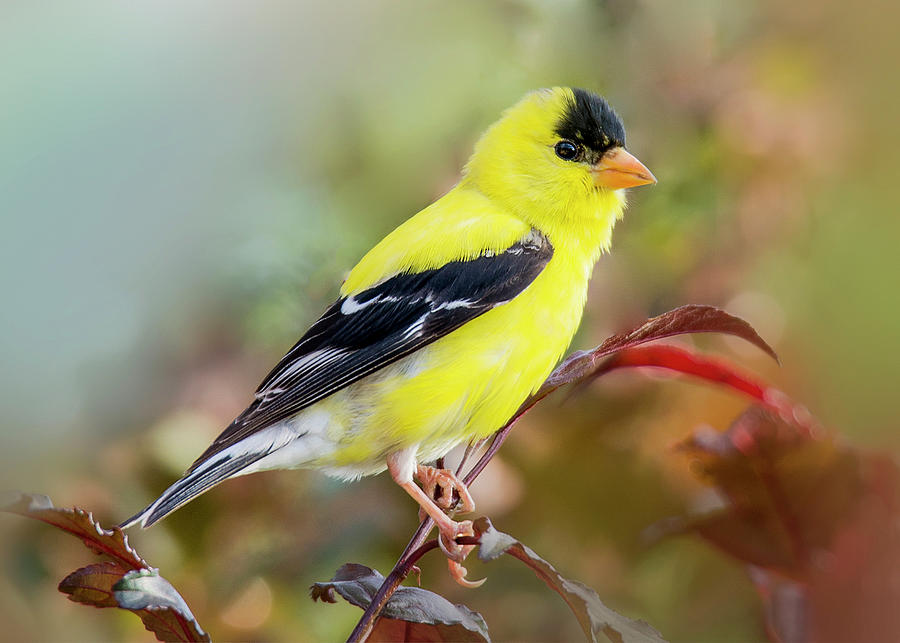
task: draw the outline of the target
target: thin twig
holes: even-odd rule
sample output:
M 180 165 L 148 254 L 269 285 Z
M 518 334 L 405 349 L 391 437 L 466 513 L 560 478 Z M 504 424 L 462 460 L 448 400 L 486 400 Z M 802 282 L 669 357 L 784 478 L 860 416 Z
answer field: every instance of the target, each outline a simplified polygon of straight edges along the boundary
M 516 418 L 494 434 L 493 440 L 485 452 L 463 479 L 463 483 L 467 486 L 471 485 L 476 478 L 480 474 L 490 461 L 503 443 L 518 418 Z
M 410 572 L 417 561 L 427 552 L 438 547 L 438 541 L 435 539 L 415 545 L 419 540 L 424 541 L 427 536 L 431 526 L 424 527 L 431 519 L 422 522 L 410 542 L 400 559 L 391 572 L 382 584 L 347 641 L 359 642 L 365 640 L 370 634 L 379 615 L 390 598 Z
M 473 454 L 477 452 L 481 447 L 490 437 L 482 439 L 473 442 L 469 442 L 466 447 L 455 472 L 456 476 L 460 476 L 465 466 Z
M 387 602 L 408 574 L 415 562 L 431 548 L 422 550 L 429 534 L 434 524 L 431 518 L 426 518 L 419 525 L 391 572 L 385 579 L 348 638 L 348 643 L 359 643 L 367 638 L 371 632 L 377 619 Z

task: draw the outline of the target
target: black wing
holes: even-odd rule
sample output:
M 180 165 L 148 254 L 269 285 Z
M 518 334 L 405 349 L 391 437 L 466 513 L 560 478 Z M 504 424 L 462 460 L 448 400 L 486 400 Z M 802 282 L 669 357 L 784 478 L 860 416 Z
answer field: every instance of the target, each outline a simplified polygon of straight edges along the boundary
M 213 455 L 257 431 L 289 417 L 333 393 L 435 341 L 489 310 L 511 300 L 531 284 L 553 256 L 553 249 L 548 239 L 533 229 L 525 239 L 496 254 L 485 254 L 471 260 L 451 262 L 439 268 L 416 273 L 402 273 L 358 294 L 340 299 L 324 313 L 267 376 L 257 390 L 255 401 L 225 430 L 193 465 L 191 470 Z

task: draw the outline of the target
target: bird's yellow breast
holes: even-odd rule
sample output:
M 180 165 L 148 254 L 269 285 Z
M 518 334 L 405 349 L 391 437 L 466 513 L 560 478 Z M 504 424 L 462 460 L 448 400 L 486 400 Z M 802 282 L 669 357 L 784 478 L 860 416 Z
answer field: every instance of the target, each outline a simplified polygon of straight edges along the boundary
M 430 346 L 419 365 L 421 371 L 387 396 L 384 412 L 391 422 L 404 425 L 399 436 L 414 436 L 411 441 L 458 442 L 487 436 L 509 419 L 524 399 L 541 385 L 564 353 L 579 325 L 585 301 L 590 265 L 583 265 L 573 269 L 571 258 L 556 254 L 544 270 L 527 289 L 514 299 L 484 314 Z

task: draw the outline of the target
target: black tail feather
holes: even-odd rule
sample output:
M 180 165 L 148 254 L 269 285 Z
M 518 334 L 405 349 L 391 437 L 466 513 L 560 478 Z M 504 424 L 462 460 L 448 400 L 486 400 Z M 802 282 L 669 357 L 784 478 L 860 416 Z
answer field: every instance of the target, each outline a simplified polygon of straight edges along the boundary
M 180 507 L 251 464 L 266 456 L 269 450 L 258 453 L 249 453 L 237 457 L 225 456 L 207 465 L 194 469 L 168 488 L 160 497 L 141 511 L 119 525 L 123 529 L 130 527 L 139 522 L 143 528 L 149 527 Z

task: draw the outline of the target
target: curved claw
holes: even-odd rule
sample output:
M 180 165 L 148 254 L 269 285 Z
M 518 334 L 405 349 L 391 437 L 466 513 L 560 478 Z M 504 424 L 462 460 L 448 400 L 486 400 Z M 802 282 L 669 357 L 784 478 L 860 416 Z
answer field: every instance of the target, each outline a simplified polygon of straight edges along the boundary
M 474 549 L 474 545 L 462 545 L 455 542 L 455 539 L 460 536 L 475 536 L 473 521 L 469 520 L 452 523 L 452 531 L 444 532 L 439 533 L 438 544 L 448 559 L 458 562 L 462 562 L 470 552 Z
M 438 541 L 440 548 L 448 559 L 449 560 L 457 562 L 462 562 L 474 547 L 473 545 L 461 545 L 452 541 L 448 543 L 445 540 L 443 536 L 439 536 Z
M 474 535 L 474 527 L 472 521 L 467 520 L 455 523 L 451 532 L 439 534 L 438 543 L 441 549 L 447 557 L 448 567 L 451 576 L 459 585 L 469 588 L 476 588 L 482 585 L 486 579 L 482 579 L 475 581 L 466 580 L 467 569 L 461 564 L 470 552 L 474 550 L 475 545 L 469 544 L 460 544 L 454 541 L 457 537 Z
M 476 581 L 471 581 L 466 579 L 467 574 L 467 570 L 464 566 L 457 562 L 448 558 L 448 569 L 451 576 L 457 584 L 467 588 L 477 588 L 484 584 L 487 579 L 483 578 Z

